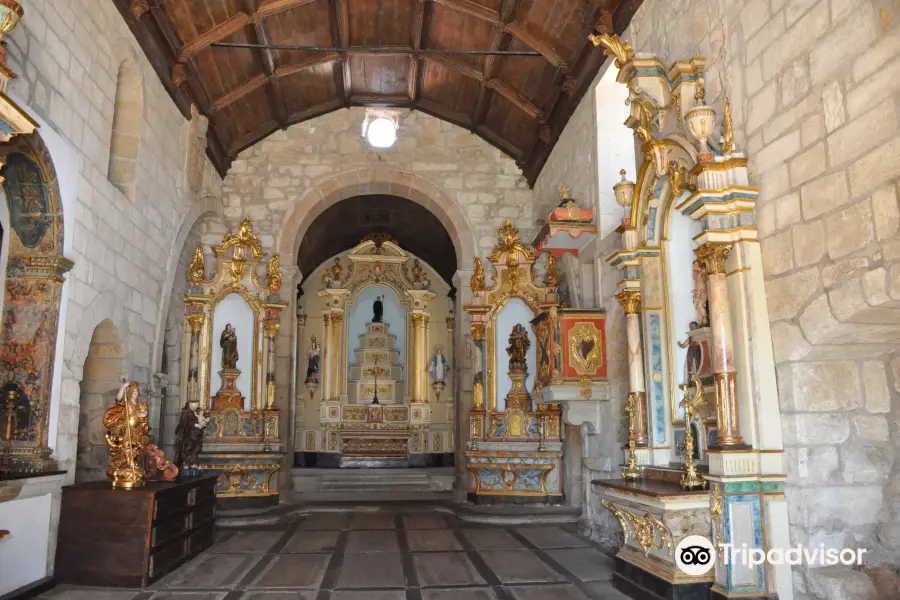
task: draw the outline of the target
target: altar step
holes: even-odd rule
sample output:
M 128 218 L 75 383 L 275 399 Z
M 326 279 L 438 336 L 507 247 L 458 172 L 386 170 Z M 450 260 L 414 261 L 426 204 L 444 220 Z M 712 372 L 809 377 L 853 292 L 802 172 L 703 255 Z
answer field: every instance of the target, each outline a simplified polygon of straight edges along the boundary
M 453 467 L 445 468 L 375 469 L 356 468 L 352 469 L 320 469 L 296 468 L 292 470 L 294 493 L 299 495 L 301 501 L 352 501 L 411 500 L 441 500 L 449 496 L 455 479 L 455 473 Z

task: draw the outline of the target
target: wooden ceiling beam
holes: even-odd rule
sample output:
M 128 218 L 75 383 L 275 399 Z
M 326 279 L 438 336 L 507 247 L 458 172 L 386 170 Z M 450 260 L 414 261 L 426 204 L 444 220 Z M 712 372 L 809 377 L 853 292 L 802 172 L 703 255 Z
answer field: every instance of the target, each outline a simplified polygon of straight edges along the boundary
M 426 55 L 426 60 L 434 62 L 450 69 L 467 77 L 481 82 L 485 81 L 485 75 L 480 71 L 467 64 L 465 64 L 443 55 Z
M 263 86 L 269 81 L 269 77 L 264 74 L 258 74 L 213 101 L 211 107 L 212 112 L 218 112 Z
M 478 125 L 473 129 L 476 133 L 517 160 L 521 160 L 523 156 L 523 150 L 502 137 L 491 130 L 484 125 Z
M 256 18 L 270 16 L 277 13 L 309 4 L 318 0 L 263 0 L 260 4 L 255 14 Z
M 280 78 L 289 76 L 310 68 L 322 65 L 340 59 L 340 54 L 333 52 L 329 52 L 310 56 L 300 61 L 277 67 L 274 74 L 275 78 Z
M 470 116 L 429 100 L 421 99 L 417 104 L 417 108 L 440 119 L 459 125 L 467 129 L 471 130 L 473 124 Z
M 357 94 L 350 95 L 350 101 L 352 105 L 367 106 L 404 107 L 411 105 L 411 101 L 408 96 L 402 95 Z
M 418 50 L 422 48 L 426 34 L 428 6 L 425 0 L 414 0 L 414 12 L 411 24 L 411 34 L 412 48 Z M 408 90 L 408 94 L 412 102 L 416 102 L 421 94 L 422 84 L 421 64 L 422 64 L 420 57 L 414 54 L 409 57 Z
M 502 23 L 498 13 L 472 0 L 432 0 L 433 2 L 491 23 L 498 26 Z
M 559 52 L 555 48 L 549 40 L 529 30 L 522 24 L 518 22 L 514 22 L 506 25 L 506 30 L 520 41 L 527 45 L 542 55 L 555 67 L 564 69 L 568 69 L 568 64 Z
M 329 21 L 331 26 L 332 42 L 336 48 L 348 48 L 350 44 L 348 0 L 329 0 L 331 5 L 329 13 Z M 334 72 L 335 85 L 345 107 L 350 106 L 350 95 L 352 84 L 349 57 L 345 54 L 338 54 L 340 69 Z
M 222 23 L 213 28 L 182 46 L 178 54 L 178 62 L 182 63 L 186 62 L 189 57 L 198 53 L 212 44 L 217 42 L 221 42 L 242 29 L 252 22 L 252 17 L 246 13 L 242 12 L 234 15 Z
M 229 157 L 232 161 L 238 156 L 240 152 L 264 138 L 280 128 L 280 124 L 273 120 L 268 120 L 234 141 L 228 153 Z
M 293 124 L 314 118 L 343 107 L 343 101 L 339 97 L 313 106 L 303 110 L 292 113 L 288 116 L 288 123 Z
M 274 52 L 271 48 L 260 48 L 260 55 L 264 71 L 268 79 L 268 91 L 272 112 L 278 122 L 283 126 L 287 118 L 287 107 L 280 81 L 275 78 L 276 64 Z M 271 44 L 264 18 L 258 18 L 253 22 L 256 39 L 260 45 L 267 46 Z M 240 0 L 246 12 L 256 14 L 259 8 L 259 0 Z
M 486 81 L 486 86 L 495 91 L 515 106 L 527 114 L 531 117 L 539 120 L 543 120 L 543 113 L 541 109 L 502 80 L 493 78 Z

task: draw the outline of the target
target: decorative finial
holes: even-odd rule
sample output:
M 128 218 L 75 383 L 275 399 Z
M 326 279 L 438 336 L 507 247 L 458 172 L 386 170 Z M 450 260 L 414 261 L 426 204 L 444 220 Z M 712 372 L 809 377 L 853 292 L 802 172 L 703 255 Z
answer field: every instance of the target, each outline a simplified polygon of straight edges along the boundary
M 565 200 L 571 200 L 570 190 L 566 182 L 562 181 L 559 189 L 560 199 Z
M 195 286 L 201 285 L 205 278 L 205 265 L 203 251 L 201 246 L 198 246 L 195 251 L 193 259 L 189 267 L 189 282 Z
M 279 255 L 276 254 L 271 257 L 267 269 L 267 286 L 271 296 L 277 296 L 283 281 L 281 272 L 279 266 Z
M 620 69 L 631 60 L 633 53 L 632 45 L 628 42 L 624 42 L 616 35 L 603 34 L 599 35 L 590 35 L 588 39 L 592 42 L 594 46 L 604 46 L 604 55 L 615 57 L 615 66 Z
M 723 153 L 727 155 L 734 151 L 734 137 L 732 113 L 729 99 L 726 97 L 724 101 L 723 120 L 723 136 L 724 140 L 723 147 Z

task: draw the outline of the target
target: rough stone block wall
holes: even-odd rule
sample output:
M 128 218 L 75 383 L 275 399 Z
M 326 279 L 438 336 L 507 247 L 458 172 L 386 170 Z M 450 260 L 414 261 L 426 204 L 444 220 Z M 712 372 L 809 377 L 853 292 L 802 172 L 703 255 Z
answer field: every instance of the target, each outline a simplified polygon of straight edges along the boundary
M 77 198 L 64 198 L 64 211 L 74 211 L 74 230 L 65 230 L 65 238 L 72 241 L 74 268 L 67 277 L 67 316 L 64 324 L 63 371 L 57 439 L 50 441 L 63 468 L 73 475 L 78 429 L 79 399 L 83 365 L 95 326 L 105 319 L 112 319 L 124 338 L 126 375 L 149 386 L 153 366 L 160 358 L 151 355 L 160 322 L 160 304 L 169 300 L 167 269 L 171 255 L 181 251 L 172 247 L 185 215 L 193 211 L 199 197 L 217 194 L 218 178 L 205 162 L 204 191 L 194 195 L 188 190 L 185 177 L 188 124 L 162 86 L 113 3 L 90 0 L 30 0 L 24 4 L 25 17 L 10 37 L 8 63 L 20 77 L 11 85 L 11 93 L 61 137 L 76 157 L 68 161 L 54 155 L 56 171 L 77 170 Z M 122 61 L 136 59 L 143 85 L 143 120 L 133 202 L 108 180 L 117 77 Z
M 284 223 L 286 214 L 301 195 L 320 182 L 341 173 L 367 167 L 386 166 L 423 177 L 435 185 L 461 208 L 477 241 L 479 256 L 487 256 L 496 242 L 496 231 L 506 218 L 522 231 L 523 239 L 531 243 L 534 232 L 533 196 L 520 170 L 512 159 L 477 136 L 458 127 L 423 113 L 409 112 L 400 119 L 399 136 L 394 148 L 383 150 L 371 149 L 361 135 L 365 111 L 360 107 L 331 113 L 275 134 L 241 154 L 234 163 L 223 185 L 226 219 L 235 223 L 245 216 L 250 216 L 265 248 L 271 248 Z M 470 269 L 472 265 L 457 265 L 462 269 Z
M 626 34 L 638 52 L 656 53 L 665 63 L 698 55 L 707 57 L 707 100 L 718 104 L 726 94 L 732 103 L 738 146 L 751 157 L 751 183 L 762 187 L 757 216 L 762 249 L 784 431 L 792 543 L 868 548 L 871 562 L 900 562 L 900 488 L 888 482 L 900 475 L 900 358 L 897 354 L 900 333 L 900 219 L 896 192 L 900 170 L 900 129 L 897 125 L 900 96 L 900 4 L 875 0 L 645 0 Z M 570 165 L 583 161 L 584 131 L 594 124 L 573 118 L 535 188 L 549 190 Z M 795 587 L 799 597 L 821 597 L 823 572 L 795 570 Z M 538 203 L 535 216 L 546 217 L 546 207 Z M 581 106 L 575 116 L 590 112 Z

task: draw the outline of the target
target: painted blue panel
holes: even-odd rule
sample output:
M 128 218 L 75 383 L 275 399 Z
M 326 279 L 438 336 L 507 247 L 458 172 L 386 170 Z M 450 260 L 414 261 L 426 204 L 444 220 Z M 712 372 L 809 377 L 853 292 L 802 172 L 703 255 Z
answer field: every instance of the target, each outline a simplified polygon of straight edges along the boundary
M 652 413 L 654 417 L 654 436 L 656 445 L 660 445 L 666 443 L 666 413 L 663 392 L 663 382 L 654 380 L 654 373 L 662 373 L 661 323 L 659 314 L 650 314 L 649 319 L 650 326 L 651 368 L 650 378 L 652 382 L 651 391 Z
M 724 520 L 723 524 L 725 543 L 730 544 L 736 544 L 731 535 L 733 529 L 731 523 L 731 505 L 735 503 L 750 503 L 752 507 L 753 531 L 753 547 L 764 549 L 764 545 L 762 533 L 761 508 L 759 495 L 750 494 L 747 495 L 724 496 Z M 733 582 L 733 565 L 726 570 L 726 577 L 727 591 L 737 593 L 764 591 L 765 587 L 763 565 L 757 566 L 757 580 L 760 584 L 756 586 L 749 586 L 745 585 L 735 586 Z

